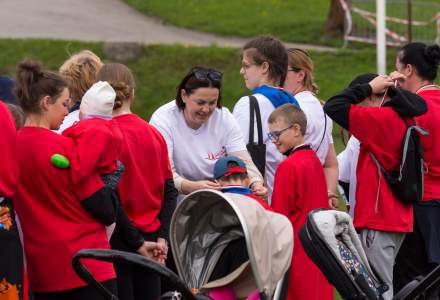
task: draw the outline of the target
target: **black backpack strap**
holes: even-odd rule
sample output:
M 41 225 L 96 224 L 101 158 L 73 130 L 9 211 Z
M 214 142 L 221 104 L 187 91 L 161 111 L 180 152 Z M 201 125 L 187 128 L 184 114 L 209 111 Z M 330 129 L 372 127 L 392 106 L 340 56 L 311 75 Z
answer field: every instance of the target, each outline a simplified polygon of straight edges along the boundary
M 320 142 L 315 152 L 319 152 L 318 151 L 320 148 L 322 144 L 326 133 L 327 123 L 327 114 L 326 116 L 325 112 L 323 112 L 324 114 L 325 125 L 322 137 Z
M 261 117 L 259 105 L 257 100 L 256 97 L 251 95 L 250 97 L 249 95 L 250 111 L 249 109 L 250 113 L 249 134 L 249 144 L 253 144 L 254 142 L 254 112 L 256 116 L 257 127 L 258 133 L 258 144 L 264 144 L 263 138 Z

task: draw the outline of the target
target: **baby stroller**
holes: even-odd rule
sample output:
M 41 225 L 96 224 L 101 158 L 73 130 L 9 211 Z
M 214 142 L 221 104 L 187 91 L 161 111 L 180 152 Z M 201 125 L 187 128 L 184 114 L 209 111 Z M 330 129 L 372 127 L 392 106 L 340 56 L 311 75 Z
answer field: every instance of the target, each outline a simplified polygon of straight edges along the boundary
M 293 246 L 293 230 L 289 220 L 285 217 L 279 214 L 267 211 L 255 201 L 245 196 L 231 193 L 222 193 L 210 190 L 201 190 L 191 194 L 184 199 L 177 208 L 172 218 L 170 232 L 170 241 L 175 258 L 176 266 L 181 277 L 192 290 L 205 293 L 212 289 L 228 285 L 233 289 L 238 299 L 245 298 L 254 291 L 258 290 L 260 299 L 280 299 L 281 283 L 276 287 L 287 271 L 290 265 Z M 234 261 L 236 268 L 230 273 L 213 277 L 214 273 L 223 274 L 217 270 L 220 264 L 228 259 L 223 260 L 223 254 L 227 252 L 230 245 L 241 240 L 247 256 L 240 262 Z M 233 255 L 239 256 L 238 252 L 234 250 Z
M 382 295 L 388 288 L 380 278 L 379 274 L 375 274 L 371 268 L 349 215 L 343 212 L 332 210 L 318 209 L 309 213 L 307 223 L 300 229 L 299 236 L 305 250 L 308 255 L 320 269 L 329 281 L 338 291 L 343 299 L 364 300 L 377 300 L 382 299 Z M 396 300 L 425 299 L 423 296 L 440 286 L 440 267 L 438 267 L 425 277 L 417 279 L 406 286 L 392 299 Z
M 80 258 L 93 258 L 108 261 L 123 261 L 140 265 L 161 275 L 175 287 L 176 292 L 162 299 L 211 299 L 203 296 L 216 289 L 227 286 L 232 288 L 238 299 L 244 299 L 256 290 L 260 299 L 282 300 L 282 279 L 289 268 L 293 249 L 293 230 L 289 220 L 282 215 L 266 211 L 255 201 L 245 196 L 206 190 L 200 190 L 189 195 L 179 204 L 172 218 L 170 230 L 170 242 L 176 264 L 180 277 L 167 268 L 136 254 L 112 250 L 83 250 L 78 252 L 73 259 L 74 269 L 82 279 L 98 288 L 107 299 L 119 299 L 104 288 L 82 265 Z M 222 262 L 231 262 L 223 259 L 227 252 L 234 254 L 242 247 L 246 255 L 235 255 L 231 269 L 223 268 Z M 232 271 L 225 275 L 224 270 Z M 225 276 L 213 276 L 214 273 Z

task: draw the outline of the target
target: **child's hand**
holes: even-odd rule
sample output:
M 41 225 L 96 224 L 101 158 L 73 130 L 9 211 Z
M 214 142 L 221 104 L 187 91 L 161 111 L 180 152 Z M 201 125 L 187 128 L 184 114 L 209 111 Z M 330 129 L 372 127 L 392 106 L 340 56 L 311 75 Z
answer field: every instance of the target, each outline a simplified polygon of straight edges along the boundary
M 254 194 L 259 197 L 265 199 L 267 199 L 268 195 L 268 189 L 264 186 L 262 182 L 257 182 L 259 181 L 255 182 L 251 185 L 251 189 L 253 193 Z
M 328 199 L 329 207 L 332 209 L 338 209 L 339 207 L 339 201 L 338 197 L 334 192 L 330 191 L 328 191 Z

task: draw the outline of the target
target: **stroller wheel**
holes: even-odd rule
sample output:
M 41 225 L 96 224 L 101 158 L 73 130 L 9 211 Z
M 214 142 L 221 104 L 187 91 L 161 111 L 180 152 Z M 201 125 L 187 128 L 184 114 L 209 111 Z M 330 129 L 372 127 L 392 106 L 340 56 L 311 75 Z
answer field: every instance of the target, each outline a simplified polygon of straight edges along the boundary
M 171 291 L 162 295 L 159 299 L 160 300 L 181 300 L 182 298 L 182 294 L 176 291 Z

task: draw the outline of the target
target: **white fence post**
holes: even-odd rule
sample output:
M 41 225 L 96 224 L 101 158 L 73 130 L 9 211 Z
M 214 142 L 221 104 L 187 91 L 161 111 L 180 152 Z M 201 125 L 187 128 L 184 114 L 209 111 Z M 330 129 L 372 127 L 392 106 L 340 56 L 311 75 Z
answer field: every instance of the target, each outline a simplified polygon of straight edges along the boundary
M 377 18 L 376 35 L 377 43 L 376 41 L 377 49 L 377 74 L 386 74 L 386 32 L 385 34 L 386 26 L 386 22 L 385 18 L 386 14 L 386 0 L 376 0 L 376 12 Z

